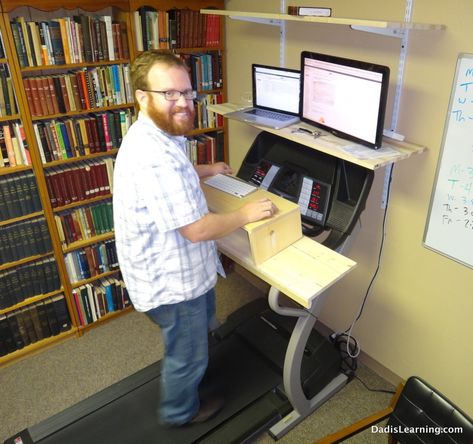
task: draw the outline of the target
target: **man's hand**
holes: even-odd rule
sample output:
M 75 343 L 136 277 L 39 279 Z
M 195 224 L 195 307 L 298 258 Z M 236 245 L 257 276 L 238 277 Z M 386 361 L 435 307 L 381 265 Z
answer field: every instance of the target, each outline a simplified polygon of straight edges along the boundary
M 263 219 L 271 217 L 277 212 L 277 208 L 274 204 L 270 199 L 265 198 L 259 200 L 253 201 L 246 204 L 239 210 L 241 212 L 247 223 L 255 222 Z
M 223 162 L 218 162 L 211 165 L 210 166 L 212 170 L 212 175 L 221 174 L 232 174 L 233 172 L 232 168 L 230 166 Z
M 202 218 L 188 225 L 179 228 L 181 235 L 192 242 L 197 242 L 218 239 L 232 232 L 248 223 L 271 217 L 277 212 L 277 208 L 268 198 L 257 200 L 248 203 L 239 209 L 233 212 L 220 214 L 208 213 Z
M 195 168 L 198 174 L 199 178 L 203 178 L 216 175 L 220 173 L 223 174 L 232 174 L 233 172 L 232 168 L 224 162 L 219 162 L 212 164 L 205 164 L 195 165 Z

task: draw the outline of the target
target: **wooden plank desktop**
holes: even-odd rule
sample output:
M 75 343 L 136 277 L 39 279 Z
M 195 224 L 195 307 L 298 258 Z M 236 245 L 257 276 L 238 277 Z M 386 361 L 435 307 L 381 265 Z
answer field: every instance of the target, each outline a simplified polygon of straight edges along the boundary
M 324 246 L 318 242 L 305 236 L 296 236 L 295 241 L 260 264 L 255 264 L 249 243 L 241 236 L 230 235 L 217 240 L 219 250 L 244 268 L 280 291 L 304 307 L 310 308 L 314 299 L 355 267 L 356 262 Z M 215 189 L 209 190 L 209 186 L 203 186 L 211 211 L 218 213 L 234 210 L 245 201 Z M 289 209 L 295 204 L 264 190 L 258 190 L 253 197 L 262 192 L 267 196 L 273 196 L 280 209 L 286 200 Z M 296 233 L 300 232 L 300 218 L 287 218 L 288 223 L 293 224 L 292 230 Z M 243 227 L 251 232 L 255 225 L 266 223 L 262 221 Z
M 294 128 L 302 127 L 313 130 L 317 128 L 306 123 L 301 122 L 282 129 L 274 129 L 246 122 L 242 122 L 259 129 L 298 143 L 327 154 L 353 163 L 359 165 L 368 169 L 373 170 L 404 159 L 408 158 L 413 155 L 422 153 L 426 148 L 423 146 L 404 141 L 402 142 L 384 136 L 382 149 L 376 151 L 366 147 L 366 152 L 369 156 L 370 150 L 377 157 L 369 158 L 359 158 L 342 149 L 346 145 L 355 145 L 355 142 L 351 142 L 327 133 L 321 137 L 315 138 L 311 134 L 293 132 Z M 207 109 L 224 116 L 229 113 L 246 107 L 231 103 L 222 103 L 224 104 L 209 105 Z M 386 154 L 383 156 L 383 148 L 386 148 Z

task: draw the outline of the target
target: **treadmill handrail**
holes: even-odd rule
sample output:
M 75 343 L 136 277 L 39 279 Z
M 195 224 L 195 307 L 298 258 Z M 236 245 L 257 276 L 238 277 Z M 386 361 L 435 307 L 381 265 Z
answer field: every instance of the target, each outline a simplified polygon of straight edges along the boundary
M 282 306 L 279 303 L 280 295 L 281 293 L 275 287 L 271 287 L 269 291 L 268 297 L 268 301 L 270 306 L 273 311 L 281 315 L 285 316 L 298 317 L 298 318 L 308 316 L 308 312 L 303 309 L 300 309 Z

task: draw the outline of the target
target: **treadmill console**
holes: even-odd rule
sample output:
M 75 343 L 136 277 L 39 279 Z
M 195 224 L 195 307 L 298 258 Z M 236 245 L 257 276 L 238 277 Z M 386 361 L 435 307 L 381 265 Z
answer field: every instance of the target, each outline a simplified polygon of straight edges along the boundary
M 331 185 L 309 176 L 306 170 L 300 166 L 285 162 L 281 165 L 276 164 L 266 159 L 261 159 L 248 181 L 262 188 L 274 193 L 298 204 L 300 208 L 302 219 L 313 224 L 321 226 L 325 225 L 330 197 Z

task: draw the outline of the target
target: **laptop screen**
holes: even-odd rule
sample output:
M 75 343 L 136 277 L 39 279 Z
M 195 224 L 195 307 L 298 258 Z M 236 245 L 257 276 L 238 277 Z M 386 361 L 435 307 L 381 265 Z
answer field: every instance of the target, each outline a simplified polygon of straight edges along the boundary
M 253 103 L 255 107 L 273 110 L 291 114 L 298 115 L 299 111 L 300 72 L 297 70 L 253 64 L 252 69 L 253 93 Z

